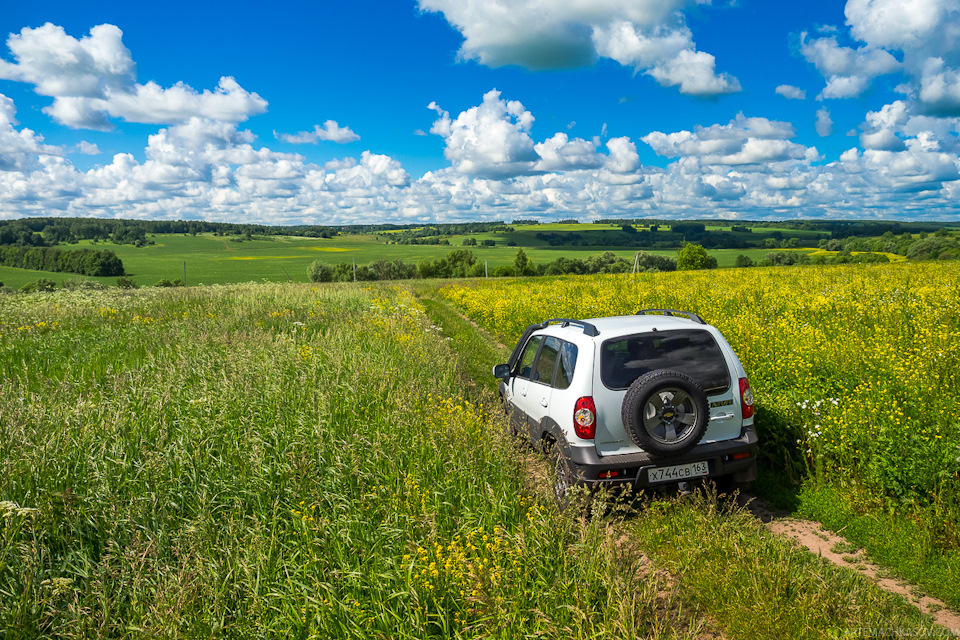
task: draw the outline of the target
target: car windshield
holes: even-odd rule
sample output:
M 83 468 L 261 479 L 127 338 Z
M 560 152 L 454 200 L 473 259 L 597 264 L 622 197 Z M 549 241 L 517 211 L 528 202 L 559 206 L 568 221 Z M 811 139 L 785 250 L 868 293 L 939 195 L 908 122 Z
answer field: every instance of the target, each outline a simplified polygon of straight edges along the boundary
M 668 369 L 679 371 L 693 378 L 710 394 L 725 391 L 730 386 L 730 375 L 720 347 L 709 332 L 700 330 L 676 330 L 639 334 L 605 341 L 601 349 L 601 379 L 604 385 L 611 389 L 626 389 L 640 376 L 653 370 Z

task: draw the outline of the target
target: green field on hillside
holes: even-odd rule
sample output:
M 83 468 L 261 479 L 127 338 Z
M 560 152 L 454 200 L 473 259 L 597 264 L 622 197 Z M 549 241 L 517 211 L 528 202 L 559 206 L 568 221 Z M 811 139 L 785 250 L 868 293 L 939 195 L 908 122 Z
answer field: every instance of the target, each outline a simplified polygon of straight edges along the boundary
M 186 235 L 170 234 L 151 236 L 155 244 L 139 248 L 129 244 L 91 243 L 86 241 L 64 247 L 91 247 L 111 249 L 119 256 L 129 277 L 140 286 L 152 286 L 162 279 L 172 281 L 183 278 L 187 285 L 247 282 L 308 282 L 307 267 L 316 260 L 334 264 L 356 262 L 359 267 L 381 259 L 399 259 L 411 265 L 425 259 L 440 259 L 456 249 L 469 249 L 480 263 L 487 262 L 490 270 L 498 266 L 512 264 L 519 248 L 506 246 L 503 234 L 471 234 L 479 240 L 489 237 L 499 242 L 495 247 L 462 246 L 463 236 L 452 236 L 449 245 L 411 245 L 389 244 L 376 235 L 344 235 L 329 239 L 282 236 L 255 237 L 251 240 L 210 234 Z M 116 278 L 89 278 L 76 275 L 0 267 L 0 282 L 15 289 L 45 277 L 59 284 L 70 279 L 97 280 L 106 285 L 115 285 Z M 550 247 L 539 240 L 523 249 L 535 264 L 549 263 L 560 257 L 585 258 L 609 250 L 603 247 Z M 757 262 L 769 253 L 769 249 L 728 249 L 709 251 L 717 258 L 720 267 L 732 267 L 738 255 L 747 255 Z M 632 262 L 637 249 L 610 247 L 616 255 Z M 646 252 L 677 258 L 677 249 Z M 556 227 L 561 225 L 539 225 L 543 227 Z

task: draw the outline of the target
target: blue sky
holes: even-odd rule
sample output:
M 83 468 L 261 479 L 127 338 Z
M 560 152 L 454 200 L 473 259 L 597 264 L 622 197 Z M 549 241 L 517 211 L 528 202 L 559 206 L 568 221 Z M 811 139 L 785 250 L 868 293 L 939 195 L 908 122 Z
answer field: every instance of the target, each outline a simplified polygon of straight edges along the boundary
M 955 219 L 960 210 L 960 0 L 859 0 L 797 3 L 685 0 L 359 0 L 347 3 L 230 3 L 165 2 L 161 10 L 142 3 L 4 2 L 0 24 L 0 219 L 42 215 L 227 221 L 275 224 L 342 224 L 476 220 L 638 218 L 821 219 L 826 218 Z

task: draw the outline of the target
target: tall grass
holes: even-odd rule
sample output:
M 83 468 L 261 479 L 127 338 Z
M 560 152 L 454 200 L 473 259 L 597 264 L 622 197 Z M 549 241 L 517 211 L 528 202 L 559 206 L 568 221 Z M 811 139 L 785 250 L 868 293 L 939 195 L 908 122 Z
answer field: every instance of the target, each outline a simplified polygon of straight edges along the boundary
M 463 400 L 453 352 L 406 289 L 295 285 L 243 285 L 180 290 L 77 292 L 0 297 L 0 631 L 4 638 L 61 637 L 491 637 L 694 637 L 702 628 L 693 612 L 678 614 L 663 574 L 645 574 L 642 554 L 608 544 L 606 526 L 565 517 L 524 489 L 524 472 L 487 407 Z

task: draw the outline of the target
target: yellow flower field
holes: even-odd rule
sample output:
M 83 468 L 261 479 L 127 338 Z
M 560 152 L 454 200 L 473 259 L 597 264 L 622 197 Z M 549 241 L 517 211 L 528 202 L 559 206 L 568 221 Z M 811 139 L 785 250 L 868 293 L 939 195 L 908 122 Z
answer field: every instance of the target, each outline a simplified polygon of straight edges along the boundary
M 481 324 L 508 340 L 515 340 L 526 325 L 553 317 L 585 318 L 632 313 L 644 308 L 665 308 L 694 311 L 723 332 L 743 362 L 758 400 L 763 452 L 769 465 L 795 476 L 805 471 L 836 484 L 854 484 L 875 496 L 897 501 L 925 503 L 942 499 L 945 492 L 954 493 L 960 465 L 960 265 L 951 263 L 752 269 L 518 280 L 463 282 L 442 288 L 443 294 Z

